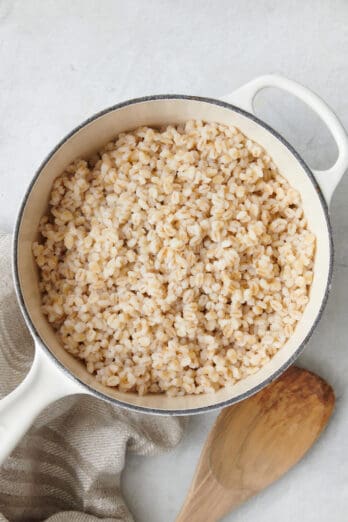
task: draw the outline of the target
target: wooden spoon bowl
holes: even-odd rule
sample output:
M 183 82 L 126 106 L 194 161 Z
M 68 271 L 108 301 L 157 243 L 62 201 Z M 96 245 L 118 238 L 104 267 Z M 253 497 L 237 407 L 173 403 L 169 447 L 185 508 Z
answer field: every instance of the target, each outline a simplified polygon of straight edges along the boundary
M 334 408 L 335 398 L 332 388 L 322 379 L 309 371 L 296 367 L 290 367 L 282 376 L 256 395 L 240 403 L 224 409 L 216 420 L 203 449 L 192 484 L 182 509 L 176 522 L 216 522 L 227 513 L 246 500 L 271 484 L 297 463 L 310 448 L 325 427 Z

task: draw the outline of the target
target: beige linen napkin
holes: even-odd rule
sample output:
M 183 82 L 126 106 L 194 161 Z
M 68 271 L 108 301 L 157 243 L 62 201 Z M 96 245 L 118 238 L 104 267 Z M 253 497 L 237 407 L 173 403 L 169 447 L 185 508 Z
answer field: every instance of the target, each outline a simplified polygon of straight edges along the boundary
M 133 413 L 119 409 L 98 399 L 81 395 L 64 398 L 49 406 L 37 419 L 28 433 L 0 469 L 0 522 L 30 522 L 46 520 L 52 522 L 133 521 L 132 517 L 122 497 L 120 490 L 120 476 L 125 464 L 126 451 L 144 455 L 152 455 L 172 448 L 179 442 L 182 434 L 182 422 L 173 417 L 157 417 Z M 10 236 L 0 233 L 0 398 L 4 397 L 19 384 L 29 369 L 33 355 L 33 343 L 22 318 L 15 297 L 11 278 L 10 255 Z

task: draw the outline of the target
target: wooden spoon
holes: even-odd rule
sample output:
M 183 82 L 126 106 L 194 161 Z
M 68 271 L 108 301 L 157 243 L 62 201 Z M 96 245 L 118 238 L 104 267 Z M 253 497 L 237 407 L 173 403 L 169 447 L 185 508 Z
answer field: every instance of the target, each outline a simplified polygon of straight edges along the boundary
M 191 487 L 176 522 L 215 522 L 243 502 L 268 486 L 280 477 L 299 461 L 316 440 L 326 425 L 334 408 L 335 398 L 332 388 L 322 379 L 313 373 L 297 367 L 292 367 L 277 380 L 249 399 L 223 410 L 217 419 L 204 446 Z

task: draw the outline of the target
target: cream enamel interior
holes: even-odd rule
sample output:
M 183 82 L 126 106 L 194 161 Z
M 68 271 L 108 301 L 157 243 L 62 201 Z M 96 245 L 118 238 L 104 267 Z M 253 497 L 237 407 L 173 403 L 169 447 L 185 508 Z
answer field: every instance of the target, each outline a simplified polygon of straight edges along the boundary
M 58 148 L 41 170 L 26 200 L 18 230 L 17 267 L 23 300 L 29 316 L 43 342 L 60 362 L 83 383 L 87 384 L 107 397 L 116 399 L 130 405 L 159 410 L 189 410 L 211 406 L 216 404 L 235 399 L 268 381 L 290 360 L 308 335 L 318 315 L 325 295 L 330 269 L 330 237 L 326 217 L 316 188 L 301 164 L 288 148 L 273 134 L 249 117 L 232 109 L 202 100 L 174 98 L 141 101 L 112 110 L 83 126 Z M 247 136 L 263 146 L 273 158 L 283 176 L 301 193 L 305 212 L 309 222 L 310 229 L 316 234 L 317 246 L 314 275 L 309 304 L 292 337 L 273 359 L 256 374 L 232 386 L 227 387 L 213 394 L 169 398 L 164 395 L 148 395 L 143 397 L 130 393 L 123 393 L 100 384 L 87 371 L 83 365 L 64 350 L 40 309 L 40 297 L 38 289 L 38 275 L 31 249 L 32 242 L 37 238 L 37 231 L 40 218 L 46 212 L 49 195 L 53 181 L 71 161 L 79 157 L 86 157 L 98 150 L 107 142 L 121 132 L 145 125 L 160 126 L 169 123 L 176 124 L 190 119 L 200 119 L 236 126 Z

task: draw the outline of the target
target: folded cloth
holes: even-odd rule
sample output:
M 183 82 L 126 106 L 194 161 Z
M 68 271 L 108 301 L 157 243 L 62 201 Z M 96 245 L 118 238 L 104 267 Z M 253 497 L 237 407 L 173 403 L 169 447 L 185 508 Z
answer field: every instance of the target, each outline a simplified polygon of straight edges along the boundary
M 43 411 L 29 431 L 0 469 L 0 522 L 30 522 L 46 520 L 50 522 L 90 522 L 98 520 L 131 522 L 133 518 L 124 501 L 120 489 L 120 479 L 127 451 L 141 455 L 154 455 L 174 447 L 179 442 L 182 435 L 183 422 L 177 418 L 153 416 L 133 413 L 115 407 L 99 399 L 88 396 L 78 395 L 60 399 Z M 12 285 L 10 259 L 10 236 L 0 232 L 0 398 L 4 397 L 18 385 L 28 371 L 33 357 L 33 342 L 20 313 Z

